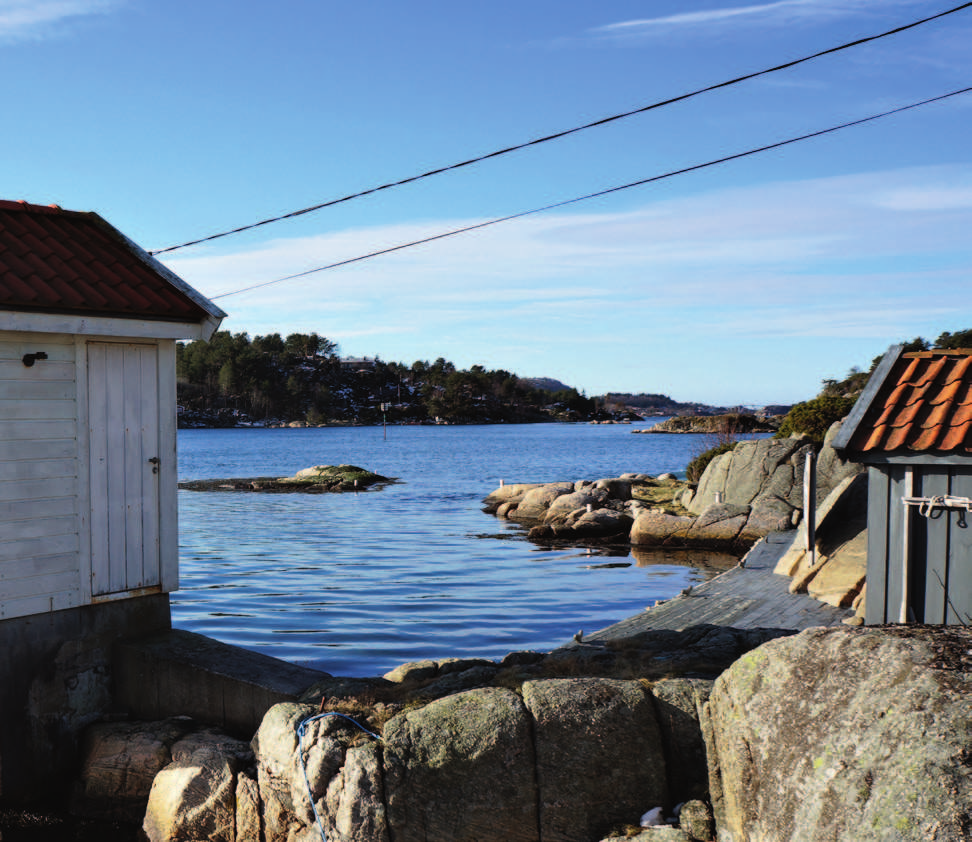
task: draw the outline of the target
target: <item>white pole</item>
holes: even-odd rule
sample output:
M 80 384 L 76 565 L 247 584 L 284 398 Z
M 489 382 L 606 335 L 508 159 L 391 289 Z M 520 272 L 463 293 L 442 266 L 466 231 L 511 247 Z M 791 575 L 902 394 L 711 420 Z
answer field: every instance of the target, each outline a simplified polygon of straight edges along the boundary
M 804 494 L 804 514 L 806 531 L 806 544 L 805 548 L 810 557 L 810 568 L 816 565 L 816 540 L 815 536 L 816 522 L 816 474 L 815 469 L 816 453 L 811 450 L 806 455 L 803 486 Z

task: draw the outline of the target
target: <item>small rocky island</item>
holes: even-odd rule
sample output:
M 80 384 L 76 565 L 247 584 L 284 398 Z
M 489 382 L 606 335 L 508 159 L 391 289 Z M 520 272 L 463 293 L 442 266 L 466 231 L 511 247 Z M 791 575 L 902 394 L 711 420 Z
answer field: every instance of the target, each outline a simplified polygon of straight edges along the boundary
M 353 465 L 326 466 L 320 465 L 300 470 L 295 476 L 281 478 L 267 477 L 192 480 L 178 483 L 180 489 L 195 491 L 224 492 L 305 493 L 354 492 L 380 488 L 397 481 Z

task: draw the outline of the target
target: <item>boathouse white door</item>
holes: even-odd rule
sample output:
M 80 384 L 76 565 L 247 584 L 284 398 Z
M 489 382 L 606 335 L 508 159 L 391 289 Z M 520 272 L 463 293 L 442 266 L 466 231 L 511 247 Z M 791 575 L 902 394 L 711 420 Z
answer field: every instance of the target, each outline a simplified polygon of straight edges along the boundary
M 87 346 L 87 402 L 90 485 L 91 591 L 93 597 L 118 594 L 157 586 L 161 584 L 159 470 L 160 438 L 158 346 L 152 344 L 89 342 Z

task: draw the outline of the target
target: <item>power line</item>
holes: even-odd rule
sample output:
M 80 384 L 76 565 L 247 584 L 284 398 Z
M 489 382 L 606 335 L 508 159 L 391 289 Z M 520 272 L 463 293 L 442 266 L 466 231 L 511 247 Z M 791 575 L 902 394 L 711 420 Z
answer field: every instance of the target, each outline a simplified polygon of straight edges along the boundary
M 347 265 L 509 221 L 552 210 L 715 166 L 835 132 L 944 100 L 972 91 L 971 86 L 965 88 L 820 130 L 686 167 L 529 210 L 467 226 L 372 252 L 273 280 L 259 283 L 236 290 L 211 296 L 211 300 L 220 299 Z
M 942 12 L 878 34 L 859 39 L 772 67 L 741 76 L 647 105 L 486 154 L 399 180 L 330 200 L 295 211 L 172 246 L 148 252 L 153 256 L 204 243 L 303 215 L 379 192 L 404 185 L 562 138 L 577 133 L 660 108 L 746 81 L 796 66 L 821 57 L 897 34 L 972 7 L 971 1 Z

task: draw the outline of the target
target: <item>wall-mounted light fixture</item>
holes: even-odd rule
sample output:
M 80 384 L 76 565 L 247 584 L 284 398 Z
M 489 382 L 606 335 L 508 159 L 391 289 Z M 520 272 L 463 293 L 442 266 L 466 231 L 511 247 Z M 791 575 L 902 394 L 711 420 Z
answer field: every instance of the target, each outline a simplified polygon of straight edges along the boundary
M 47 360 L 49 355 L 45 352 L 36 352 L 34 353 L 29 353 L 24 355 L 22 359 L 23 365 L 27 367 L 32 367 L 37 360 Z

